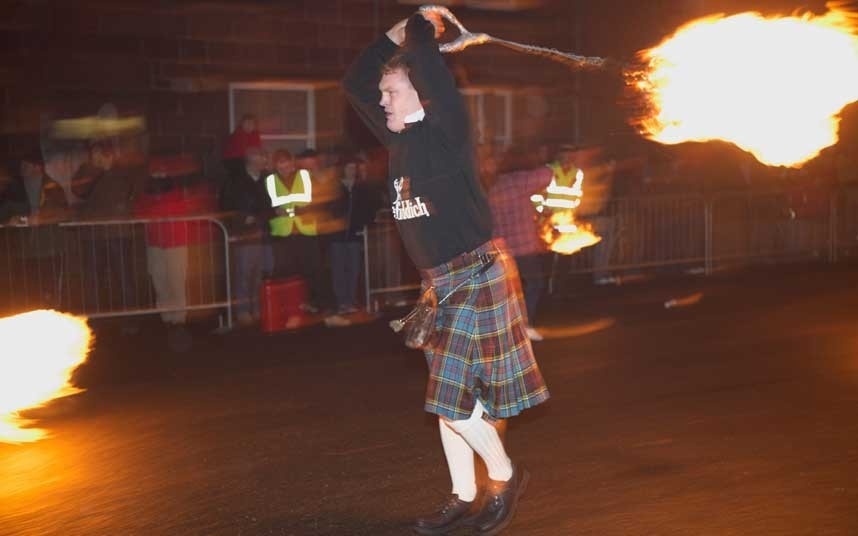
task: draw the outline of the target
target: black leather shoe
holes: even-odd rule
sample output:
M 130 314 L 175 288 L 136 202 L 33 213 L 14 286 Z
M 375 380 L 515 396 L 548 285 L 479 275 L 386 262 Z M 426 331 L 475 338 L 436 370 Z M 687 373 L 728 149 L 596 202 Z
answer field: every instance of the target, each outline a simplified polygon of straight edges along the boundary
M 447 532 L 462 526 L 465 521 L 470 519 L 473 513 L 472 510 L 473 502 L 461 501 L 456 494 L 450 496 L 438 511 L 425 517 L 418 518 L 413 527 L 414 531 L 419 534 L 429 536 L 442 535 Z
M 529 473 L 526 469 L 513 465 L 513 474 L 510 480 L 506 482 L 490 481 L 484 502 L 481 510 L 474 520 L 473 525 L 480 536 L 493 536 L 498 534 L 508 526 L 514 516 L 519 498 L 523 494 L 529 479 Z

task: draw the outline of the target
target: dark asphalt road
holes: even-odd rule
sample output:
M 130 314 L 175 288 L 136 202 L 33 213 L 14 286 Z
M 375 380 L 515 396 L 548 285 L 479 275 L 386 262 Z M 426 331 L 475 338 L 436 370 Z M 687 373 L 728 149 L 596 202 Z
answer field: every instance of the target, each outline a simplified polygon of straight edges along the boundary
M 508 535 L 858 535 L 858 273 L 842 268 L 782 270 L 606 288 L 583 286 L 580 294 L 550 303 L 542 320 L 560 337 L 538 344 L 537 355 L 554 397 L 551 401 L 512 422 L 508 437 L 510 454 L 530 467 L 533 478 Z M 141 334 L 124 338 L 109 326 L 97 325 L 96 350 L 77 376 L 88 391 L 33 413 L 55 437 L 30 445 L 0 445 L 0 535 L 401 535 L 416 515 L 442 498 L 449 485 L 434 421 L 421 411 L 426 368 L 420 354 L 404 349 L 383 322 L 340 330 L 312 329 L 299 334 L 200 336 L 191 354 L 165 352 L 159 327 L 147 324 Z M 663 301 L 700 291 L 704 296 L 697 305 L 666 310 Z M 603 329 L 588 334 L 586 327 L 599 320 Z

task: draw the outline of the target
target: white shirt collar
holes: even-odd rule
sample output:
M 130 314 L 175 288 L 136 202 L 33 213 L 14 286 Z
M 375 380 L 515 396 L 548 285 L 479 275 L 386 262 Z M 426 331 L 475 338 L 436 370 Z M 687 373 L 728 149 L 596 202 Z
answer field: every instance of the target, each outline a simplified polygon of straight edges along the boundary
M 420 109 L 412 113 L 407 115 L 404 119 L 404 123 L 408 124 L 409 123 L 413 123 L 421 121 L 425 118 L 425 110 L 421 107 Z

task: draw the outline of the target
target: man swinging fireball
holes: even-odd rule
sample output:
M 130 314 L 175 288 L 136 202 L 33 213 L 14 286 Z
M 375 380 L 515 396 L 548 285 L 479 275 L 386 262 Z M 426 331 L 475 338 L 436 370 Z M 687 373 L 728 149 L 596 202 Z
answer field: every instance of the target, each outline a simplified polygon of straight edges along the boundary
M 434 39 L 444 30 L 440 17 L 427 12 L 399 22 L 360 54 L 346 74 L 344 88 L 357 113 L 388 149 L 390 157 L 388 186 L 400 235 L 427 288 L 434 287 L 438 296 L 450 296 L 437 313 L 436 328 L 424 350 L 430 371 L 424 409 L 438 415 L 441 439 L 452 481 L 452 494 L 438 511 L 417 520 L 413 530 L 424 535 L 442 534 L 466 524 L 482 534 L 498 534 L 511 522 L 518 500 L 527 485 L 528 471 L 509 459 L 495 426 L 550 397 L 527 336 L 517 268 L 501 242 L 492 239 L 490 211 L 474 165 L 470 126 L 466 107 Z M 490 480 L 479 501 L 474 469 L 474 451 L 484 460 Z

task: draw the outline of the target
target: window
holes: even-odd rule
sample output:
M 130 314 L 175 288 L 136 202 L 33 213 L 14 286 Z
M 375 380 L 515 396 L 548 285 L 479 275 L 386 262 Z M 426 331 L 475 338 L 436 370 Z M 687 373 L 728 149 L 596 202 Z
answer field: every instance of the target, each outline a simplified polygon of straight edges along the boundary
M 231 83 L 229 87 L 230 132 L 234 131 L 244 114 L 256 115 L 264 148 L 271 150 L 286 148 L 295 155 L 308 148 L 321 149 L 333 147 L 342 136 L 342 97 L 338 84 L 331 82 L 252 82 L 248 83 Z
M 474 131 L 474 138 L 477 143 L 487 143 L 507 146 L 512 143 L 512 112 L 513 92 L 509 90 L 486 88 L 464 88 L 462 92 L 469 110 Z

